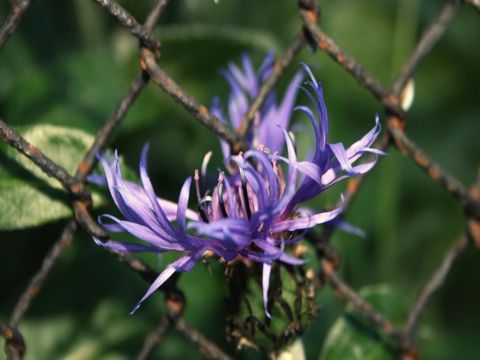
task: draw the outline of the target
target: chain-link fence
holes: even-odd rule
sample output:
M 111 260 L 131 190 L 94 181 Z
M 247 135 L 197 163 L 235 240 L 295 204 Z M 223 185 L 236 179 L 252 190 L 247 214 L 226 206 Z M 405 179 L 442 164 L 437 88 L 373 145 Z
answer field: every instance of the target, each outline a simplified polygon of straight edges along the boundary
M 169 76 L 158 63 L 161 56 L 161 41 L 151 35 L 162 13 L 167 10 L 167 0 L 158 0 L 144 23 L 140 23 L 114 0 L 96 0 L 99 6 L 117 20 L 118 24 L 139 40 L 140 62 L 139 72 L 95 137 L 94 143 L 85 154 L 75 173 L 70 173 L 43 154 L 42 150 L 29 143 L 8 124 L 8 119 L 0 119 L 0 134 L 3 141 L 24 155 L 46 174 L 56 179 L 70 195 L 74 216 L 66 225 L 59 238 L 45 257 L 39 270 L 33 276 L 15 306 L 8 321 L 0 324 L 0 331 L 6 342 L 5 350 L 9 360 L 23 357 L 28 339 L 23 338 L 18 328 L 57 261 L 71 245 L 76 232 L 82 231 L 108 242 L 108 236 L 91 216 L 92 197 L 85 185 L 86 177 L 97 164 L 95 153 L 106 148 L 112 135 L 130 108 L 135 106 L 135 99 L 150 82 L 159 87 L 198 121 L 229 144 L 235 153 L 244 149 L 244 135 L 269 94 L 300 51 L 309 48 L 327 53 L 336 63 L 353 77 L 385 107 L 387 131 L 376 147 L 385 151 L 390 146 L 396 146 L 408 161 L 413 161 L 433 182 L 437 183 L 463 208 L 467 225 L 464 234 L 452 242 L 451 248 L 438 261 L 438 265 L 412 305 L 403 327 L 399 328 L 367 302 L 336 273 L 339 262 L 338 255 L 329 240 L 335 230 L 330 226 L 319 232 L 308 233 L 307 237 L 315 247 L 320 268 L 317 285 L 327 284 L 335 290 L 335 294 L 368 319 L 369 323 L 395 343 L 403 358 L 417 358 L 421 350 L 416 347 L 416 331 L 428 303 L 442 285 L 454 263 L 472 242 L 480 245 L 480 183 L 473 184 L 469 188 L 444 169 L 409 137 L 405 130 L 408 117 L 405 103 L 409 93 L 409 83 L 418 68 L 449 27 L 463 3 L 459 0 L 447 0 L 432 22 L 427 26 L 414 49 L 391 86 L 384 85 L 333 40 L 319 25 L 320 10 L 316 1 L 300 0 L 297 8 L 303 25 L 294 36 L 290 46 L 277 58 L 272 72 L 259 91 L 257 97 L 252 103 L 238 131 L 234 131 L 219 120 Z M 209 359 L 229 359 L 230 356 L 189 324 L 183 316 L 184 297 L 177 285 L 178 275 L 160 289 L 165 293 L 167 314 L 146 338 L 137 359 L 145 359 L 160 344 L 168 331 L 174 329 L 194 344 Z M 32 4 L 30 0 L 11 1 L 11 12 L 0 31 L 0 48 L 4 46 L 20 24 L 23 16 Z M 125 264 L 147 282 L 151 283 L 159 275 L 143 262 L 129 255 L 107 250 L 117 260 Z M 350 179 L 346 188 L 344 207 L 346 212 L 356 196 L 365 176 Z M 480 11 L 480 2 L 473 0 L 465 1 L 473 10 Z

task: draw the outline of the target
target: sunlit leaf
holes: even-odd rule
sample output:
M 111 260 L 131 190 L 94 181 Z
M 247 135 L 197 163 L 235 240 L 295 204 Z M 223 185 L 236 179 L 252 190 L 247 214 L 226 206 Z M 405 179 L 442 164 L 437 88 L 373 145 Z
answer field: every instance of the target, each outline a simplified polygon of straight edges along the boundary
M 0 230 L 10 230 L 35 226 L 70 216 L 72 215 L 69 196 L 56 179 L 49 177 L 28 159 L 14 149 L 2 143 L 0 147 Z M 70 173 L 74 173 L 85 152 L 94 141 L 94 137 L 90 134 L 78 129 L 62 127 L 53 125 L 34 125 L 17 129 L 30 143 L 40 149 L 48 157 L 63 167 Z M 95 207 L 105 203 L 102 196 L 94 192 L 93 197 Z

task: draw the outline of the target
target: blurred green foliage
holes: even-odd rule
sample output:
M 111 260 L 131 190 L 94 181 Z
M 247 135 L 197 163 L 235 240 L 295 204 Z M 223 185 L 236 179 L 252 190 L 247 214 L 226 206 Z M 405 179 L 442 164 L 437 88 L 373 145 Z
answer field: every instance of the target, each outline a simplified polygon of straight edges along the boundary
M 59 126 L 94 135 L 138 71 L 137 41 L 92 1 L 76 0 L 69 2 L 35 1 L 15 34 L 0 54 L 0 115 L 13 126 Z M 354 288 L 386 282 L 409 305 L 447 248 L 464 229 L 462 210 L 437 184 L 433 184 L 413 163 L 391 148 L 387 157 L 373 170 L 347 218 L 369 234 L 364 240 L 338 231 L 332 240 L 342 256 L 342 274 Z M 134 317 L 127 314 L 146 289 L 146 284 L 107 254 L 97 249 L 89 238 L 80 234 L 54 271 L 20 327 L 28 344 L 26 359 L 129 359 L 138 351 L 147 332 L 158 323 L 164 311 L 160 293 L 150 299 Z M 282 51 L 300 27 L 295 1 L 264 2 L 249 0 L 188 0 L 171 2 L 155 34 L 162 40 L 161 65 L 176 81 L 202 102 L 208 104 L 214 94 L 227 98 L 227 86 L 217 69 L 247 51 L 258 65 L 267 50 Z M 473 9 L 463 6 L 450 29 L 419 69 L 415 81 L 416 98 L 408 117 L 408 133 L 416 142 L 465 184 L 473 182 L 479 162 L 479 109 L 480 19 Z M 218 140 L 152 84 L 142 94 L 115 135 L 111 147 L 119 150 L 131 167 L 136 169 L 142 144 L 150 141 L 150 170 L 159 195 L 175 200 L 183 180 L 200 164 L 204 153 L 211 149 L 216 152 L 212 164 L 220 164 Z M 390 83 L 413 47 L 419 35 L 440 8 L 441 1 L 365 1 L 322 1 L 322 27 L 381 81 Z M 476 274 L 480 272 L 477 249 L 470 249 L 462 257 L 427 311 L 419 336 L 424 359 L 479 358 L 480 293 Z M 349 144 L 372 126 L 375 113 L 384 111 L 377 101 L 322 52 L 314 55 L 305 50 L 296 61 L 306 61 L 324 85 L 331 126 L 331 139 Z M 24 229 L 0 232 L 0 319 L 7 319 L 18 297 L 64 225 L 64 220 Z M 221 266 L 213 262 L 207 267 L 198 265 L 179 281 L 188 298 L 186 316 L 191 323 L 226 349 L 224 336 L 226 288 Z M 304 339 L 308 359 L 318 357 L 328 331 L 344 310 L 328 288 L 318 298 L 319 314 Z M 154 356 L 169 359 L 200 359 L 201 355 L 176 333 L 169 334 Z M 144 19 L 153 1 L 120 1 L 138 19 Z M 335 202 L 341 189 L 336 189 L 311 204 L 314 208 Z M 5 18 L 10 8 L 7 1 L 0 2 L 0 20 Z M 151 255 L 142 258 L 158 269 L 158 259 Z M 280 85 L 281 90 L 298 67 L 294 65 Z M 299 135 L 302 147 L 312 135 Z M 116 212 L 109 206 L 103 210 Z

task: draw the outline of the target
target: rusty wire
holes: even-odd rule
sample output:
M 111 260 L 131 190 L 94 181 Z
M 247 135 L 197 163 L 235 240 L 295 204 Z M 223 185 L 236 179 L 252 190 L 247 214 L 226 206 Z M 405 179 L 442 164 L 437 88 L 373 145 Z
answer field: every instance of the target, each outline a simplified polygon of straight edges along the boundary
M 451 24 L 462 2 L 458 0 L 446 0 L 443 7 L 424 32 L 413 51 L 402 67 L 391 87 L 383 85 L 357 61 L 337 44 L 319 25 L 319 8 L 314 0 L 299 0 L 299 13 L 303 26 L 294 37 L 291 44 L 277 59 L 272 73 L 263 85 L 244 118 L 239 129 L 231 129 L 220 121 L 158 66 L 160 42 L 152 36 L 153 30 L 168 1 L 157 0 L 143 25 L 114 0 L 94 0 L 116 19 L 118 23 L 139 40 L 141 60 L 139 72 L 95 137 L 94 144 L 85 154 L 74 175 L 70 174 L 18 134 L 4 121 L 0 119 L 0 138 L 28 158 L 48 175 L 54 177 L 71 195 L 74 218 L 68 222 L 58 240 L 46 255 L 38 272 L 33 277 L 15 305 L 9 323 L 0 323 L 0 333 L 6 340 L 5 350 L 8 359 L 20 359 L 24 354 L 26 346 L 18 326 L 59 258 L 69 247 L 79 226 L 89 234 L 99 237 L 103 241 L 109 241 L 108 236 L 94 221 L 90 213 L 91 195 L 84 185 L 86 177 L 96 165 L 95 151 L 100 151 L 106 147 L 113 133 L 150 79 L 175 101 L 185 108 L 203 125 L 229 143 L 233 151 L 241 151 L 244 147 L 243 138 L 255 116 L 268 95 L 297 55 L 306 44 L 325 52 L 385 106 L 387 117 L 387 132 L 377 147 L 384 150 L 393 145 L 425 171 L 432 181 L 439 183 L 447 193 L 454 197 L 464 210 L 468 226 L 465 234 L 452 244 L 424 286 L 411 310 L 403 328 L 398 328 L 386 317 L 362 299 L 336 272 L 339 263 L 338 255 L 328 241 L 335 230 L 330 226 L 319 233 L 313 232 L 307 235 L 315 243 L 322 271 L 320 278 L 332 287 L 339 298 L 347 302 L 354 310 L 363 314 L 373 325 L 395 341 L 405 356 L 416 358 L 418 354 L 415 344 L 415 333 L 423 313 L 432 297 L 442 285 L 453 264 L 465 250 L 472 239 L 480 244 L 480 187 L 477 181 L 469 191 L 460 181 L 444 170 L 412 140 L 405 134 L 406 112 L 401 106 L 401 94 L 409 80 Z M 195 329 L 190 326 L 182 316 L 184 301 L 183 295 L 176 285 L 177 274 L 162 289 L 166 295 L 166 305 L 169 313 L 147 337 L 137 358 L 145 359 L 163 339 L 168 331 L 175 329 L 194 344 L 209 359 L 231 359 L 220 348 Z M 4 46 L 17 28 L 30 5 L 30 0 L 19 0 L 12 2 L 11 12 L 0 30 L 0 49 Z M 128 254 L 121 254 L 108 250 L 119 261 L 124 263 L 146 281 L 151 283 L 158 275 L 144 263 Z M 365 178 L 364 175 L 351 179 L 347 184 L 344 207 L 349 208 Z M 478 11 L 480 7 L 478 0 L 464 0 Z

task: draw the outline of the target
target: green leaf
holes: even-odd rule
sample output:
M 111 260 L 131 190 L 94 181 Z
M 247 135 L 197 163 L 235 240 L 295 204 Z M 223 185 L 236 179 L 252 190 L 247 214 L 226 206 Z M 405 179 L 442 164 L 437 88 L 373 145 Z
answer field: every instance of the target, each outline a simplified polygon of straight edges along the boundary
M 326 338 L 320 358 L 322 360 L 351 359 L 367 360 L 388 359 L 395 359 L 395 346 L 377 329 L 372 327 L 361 315 L 354 313 L 351 309 L 347 309 L 344 315 L 337 319 L 331 328 Z M 405 318 L 407 310 L 407 306 L 402 300 L 403 296 L 386 285 L 378 285 L 376 286 L 366 287 L 360 290 L 360 295 L 376 309 L 385 315 L 396 324 L 401 323 Z
M 21 330 L 27 344 L 26 360 L 37 359 L 75 359 L 79 360 L 96 359 L 126 359 L 130 358 L 125 354 L 125 342 L 140 343 L 141 339 L 148 330 L 145 323 L 141 321 L 141 318 L 128 316 L 128 309 L 115 299 L 103 299 L 96 307 L 85 321 L 81 321 L 70 314 L 57 314 L 46 317 L 38 317 L 31 319 L 26 319 L 22 326 Z
M 70 216 L 72 213 L 68 195 L 55 178 L 49 177 L 28 159 L 9 146 L 2 143 L 0 147 L 0 230 L 9 230 L 35 226 Z M 81 160 L 84 153 L 94 140 L 93 136 L 81 130 L 51 125 L 34 125 L 17 129 L 19 133 L 51 159 L 66 169 L 69 173 L 73 173 Z M 94 203 L 97 207 L 103 202 L 102 197 L 94 193 Z

